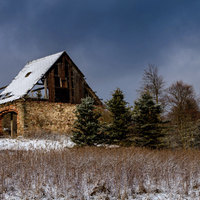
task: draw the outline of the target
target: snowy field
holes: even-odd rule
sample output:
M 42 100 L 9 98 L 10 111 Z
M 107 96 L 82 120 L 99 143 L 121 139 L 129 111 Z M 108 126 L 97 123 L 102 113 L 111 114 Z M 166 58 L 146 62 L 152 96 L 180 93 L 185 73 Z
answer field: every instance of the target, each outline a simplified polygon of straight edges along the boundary
M 73 148 L 75 144 L 71 142 L 69 138 L 63 138 L 57 141 L 50 140 L 26 139 L 20 137 L 16 139 L 0 138 L 0 199 L 15 200 L 41 199 L 46 200 L 54 199 L 67 200 L 71 199 L 80 200 L 104 199 L 106 200 L 123 199 L 160 200 L 185 199 L 189 200 L 200 199 L 200 151 L 183 151 L 175 152 L 169 151 L 155 152 L 148 150 L 120 148 L 113 149 L 97 148 Z
M 65 148 L 72 148 L 74 145 L 74 143 L 70 140 L 71 139 L 66 137 L 58 141 L 49 140 L 39 139 L 26 139 L 22 137 L 18 137 L 17 139 L 10 139 L 6 138 L 4 139 L 0 139 L 0 150 L 37 150 L 47 150 L 47 151 L 52 149 L 59 150 Z

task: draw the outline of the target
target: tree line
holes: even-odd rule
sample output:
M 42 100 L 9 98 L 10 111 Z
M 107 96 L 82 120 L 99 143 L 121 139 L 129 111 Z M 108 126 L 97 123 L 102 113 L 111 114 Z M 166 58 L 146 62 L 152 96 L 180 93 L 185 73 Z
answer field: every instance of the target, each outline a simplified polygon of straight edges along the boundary
M 134 106 L 132 107 L 125 101 L 123 92 L 118 88 L 112 93 L 112 97 L 105 102 L 104 108 L 101 108 L 94 106 L 94 100 L 90 97 L 82 99 L 82 103 L 78 105 L 75 113 L 76 119 L 72 131 L 72 141 L 80 145 L 116 144 L 126 146 L 136 146 L 154 148 L 200 148 L 200 125 L 199 120 L 200 116 L 199 101 L 193 86 L 183 82 L 182 80 L 174 82 L 167 88 L 163 76 L 159 74 L 158 68 L 154 65 L 149 64 L 147 68 L 144 70 L 140 87 L 138 90 L 139 97 L 134 102 Z

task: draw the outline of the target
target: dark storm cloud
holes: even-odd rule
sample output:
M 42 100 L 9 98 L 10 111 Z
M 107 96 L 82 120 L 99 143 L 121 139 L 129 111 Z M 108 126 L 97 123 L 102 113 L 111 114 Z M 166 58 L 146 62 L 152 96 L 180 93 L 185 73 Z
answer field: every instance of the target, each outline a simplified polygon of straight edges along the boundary
M 0 86 L 7 85 L 28 61 L 58 52 L 66 49 L 66 51 L 85 75 L 90 86 L 97 91 L 99 96 L 105 100 L 109 97 L 110 92 L 119 87 L 124 91 L 127 100 L 131 103 L 135 99 L 137 95 L 135 91 L 139 86 L 138 84 L 141 79 L 143 69 L 150 63 L 157 65 L 170 83 L 178 78 L 197 85 L 197 81 L 191 82 L 195 72 L 196 77 L 200 60 L 198 55 L 200 52 L 200 41 L 199 37 L 200 27 L 200 22 L 199 1 L 174 0 L 169 1 L 151 0 L 126 0 L 128 1 L 116 0 L 103 1 L 81 0 L 41 0 L 29 1 L 25 0 L 11 1 L 8 0 L 0 2 L 0 64 L 1 68 L 0 81 Z M 191 63 L 190 70 L 190 76 L 187 76 L 188 63 Z M 169 76 L 172 71 L 174 76 Z

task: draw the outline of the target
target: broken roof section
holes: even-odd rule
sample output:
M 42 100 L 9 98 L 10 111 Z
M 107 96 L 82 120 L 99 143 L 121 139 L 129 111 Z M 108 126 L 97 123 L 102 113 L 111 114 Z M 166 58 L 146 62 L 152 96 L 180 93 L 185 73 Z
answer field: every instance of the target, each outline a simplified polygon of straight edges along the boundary
M 35 85 L 45 74 L 51 67 L 60 57 L 66 51 L 63 51 L 58 53 L 42 58 L 28 62 L 15 78 L 12 81 L 5 89 L 0 95 L 0 104 L 6 103 L 9 102 L 19 99 L 25 96 Z

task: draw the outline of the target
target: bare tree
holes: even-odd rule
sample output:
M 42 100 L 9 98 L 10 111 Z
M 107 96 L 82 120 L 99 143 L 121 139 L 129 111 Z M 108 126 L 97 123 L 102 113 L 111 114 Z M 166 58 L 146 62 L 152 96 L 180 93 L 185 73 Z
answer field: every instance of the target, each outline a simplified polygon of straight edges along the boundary
M 150 64 L 148 64 L 148 68 L 146 69 L 144 69 L 144 71 L 143 75 L 140 89 L 138 91 L 141 93 L 146 92 L 148 91 L 153 97 L 157 104 L 160 103 L 164 104 L 163 103 L 163 99 L 162 96 L 165 90 L 164 87 L 165 87 L 165 83 L 164 78 L 163 76 L 158 74 L 158 67 L 154 65 Z
M 192 85 L 186 84 L 182 82 L 184 81 L 178 81 L 174 83 L 167 89 L 167 93 L 166 97 L 169 104 L 169 111 L 168 115 L 171 120 L 171 121 L 175 128 L 176 132 L 179 136 L 182 148 L 187 148 L 192 147 L 194 146 L 195 136 L 197 134 L 198 130 L 196 127 L 197 121 L 199 117 L 199 109 L 198 100 L 196 96 L 195 91 Z

